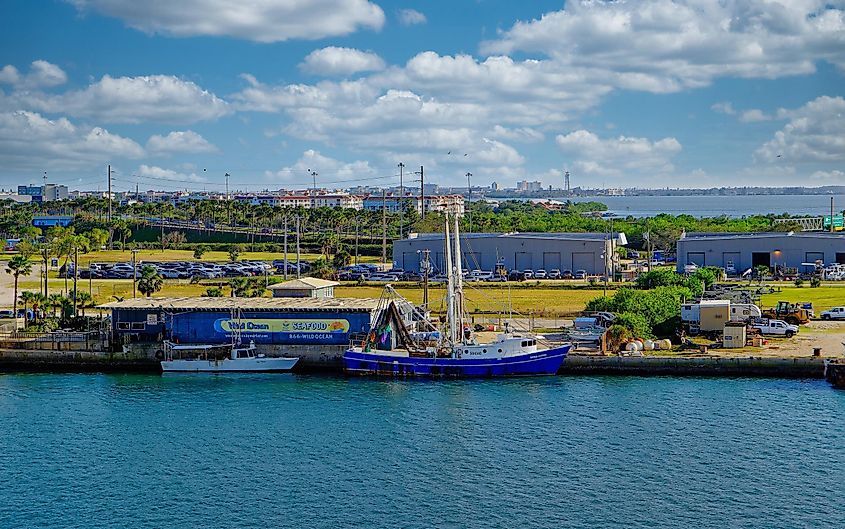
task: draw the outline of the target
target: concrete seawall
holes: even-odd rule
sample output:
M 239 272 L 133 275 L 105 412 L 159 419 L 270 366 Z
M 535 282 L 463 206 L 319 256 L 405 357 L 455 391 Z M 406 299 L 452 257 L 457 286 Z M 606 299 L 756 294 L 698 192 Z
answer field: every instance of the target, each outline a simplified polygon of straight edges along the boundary
M 160 372 L 160 365 L 158 361 L 144 355 L 93 351 L 59 351 L 3 349 L 0 352 L 0 372 L 12 371 L 33 372 L 97 372 L 120 373 L 155 373 Z
M 691 357 L 661 356 L 628 357 L 588 355 L 570 355 L 558 373 L 562 375 L 704 376 L 719 377 L 745 376 L 781 378 L 824 378 L 824 360 L 817 357 L 734 357 L 700 356 Z M 0 354 L 0 371 L 61 372 L 160 373 L 159 362 L 147 351 L 137 351 L 129 353 L 117 353 L 86 351 L 46 351 L 1 349 Z M 294 371 L 311 372 L 341 373 L 341 366 L 334 354 L 324 355 L 306 355 Z
M 624 375 L 710 376 L 717 377 L 745 376 L 783 378 L 824 378 L 824 361 L 818 357 L 735 357 L 701 356 L 692 357 L 660 356 L 627 357 L 617 356 L 571 355 L 567 357 L 559 373 L 567 375 L 589 374 Z

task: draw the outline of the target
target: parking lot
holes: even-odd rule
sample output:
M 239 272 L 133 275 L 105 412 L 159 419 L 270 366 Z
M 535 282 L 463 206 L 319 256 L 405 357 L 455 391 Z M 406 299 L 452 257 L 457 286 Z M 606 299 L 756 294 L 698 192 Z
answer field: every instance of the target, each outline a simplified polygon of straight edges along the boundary
M 286 266 L 288 274 L 305 273 L 311 268 L 308 263 L 303 262 L 299 264 L 277 260 L 272 262 L 260 261 L 217 262 L 199 261 L 140 261 L 135 266 L 130 262 L 105 263 L 91 262 L 87 268 L 80 268 L 76 277 L 84 279 L 130 279 L 134 277 L 141 277 L 142 269 L 146 266 L 153 267 L 164 279 L 212 279 L 228 277 L 240 277 L 259 276 L 275 274 L 284 274 Z M 59 277 L 72 277 L 76 274 L 72 262 L 65 268 L 59 269 Z

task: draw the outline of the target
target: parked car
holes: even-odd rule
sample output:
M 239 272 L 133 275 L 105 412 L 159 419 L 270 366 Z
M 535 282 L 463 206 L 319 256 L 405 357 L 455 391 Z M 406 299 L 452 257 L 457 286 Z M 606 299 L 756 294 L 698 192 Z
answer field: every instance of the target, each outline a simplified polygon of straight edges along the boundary
M 533 270 L 529 269 L 527 269 L 522 272 L 523 278 L 523 279 L 528 280 L 534 278 L 534 274 Z
M 627 253 L 627 258 L 630 259 L 637 259 L 641 256 L 640 255 L 638 251 L 630 250 Z
M 570 269 L 566 269 L 562 271 L 561 276 L 562 279 L 571 279 L 573 278 L 573 274 L 571 270 Z
M 751 324 L 751 327 L 758 329 L 762 335 L 778 335 L 790 338 L 799 332 L 799 327 L 796 325 L 789 324 L 781 320 L 763 320 Z
M 537 269 L 534 273 L 533 277 L 536 279 L 546 279 L 547 277 L 547 273 L 545 269 Z
M 837 307 L 834 307 L 828 310 L 822 312 L 820 316 L 823 320 L 845 319 L 845 307 L 841 306 Z
M 561 271 L 558 269 L 553 269 L 548 272 L 547 278 L 548 276 L 548 279 L 561 279 Z
M 578 279 L 582 280 L 587 278 L 587 275 L 586 270 L 580 269 L 575 271 L 574 276 L 573 274 L 574 279 Z
M 508 273 L 507 280 L 510 281 L 521 281 L 525 279 L 524 274 L 524 273 L 518 270 L 513 270 Z

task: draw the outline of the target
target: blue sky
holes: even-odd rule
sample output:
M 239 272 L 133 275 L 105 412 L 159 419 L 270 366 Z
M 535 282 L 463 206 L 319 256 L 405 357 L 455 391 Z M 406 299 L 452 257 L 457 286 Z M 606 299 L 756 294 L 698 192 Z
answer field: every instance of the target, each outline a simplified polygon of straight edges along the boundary
M 517 2 L 502 0 L 403 1 L 359 0 L 179 0 L 3 0 L 0 21 L 0 188 L 40 180 L 46 170 L 49 180 L 84 189 L 105 188 L 105 164 L 113 164 L 117 189 L 223 189 L 225 172 L 231 173 L 231 188 L 249 190 L 308 187 L 310 168 L 324 187 L 398 184 L 397 164 L 402 161 L 409 171 L 425 165 L 428 182 L 463 186 L 470 171 L 475 185 L 512 185 L 523 178 L 562 187 L 562 171 L 569 170 L 574 186 L 677 187 L 845 184 L 845 3 L 840 1 L 700 0 Z

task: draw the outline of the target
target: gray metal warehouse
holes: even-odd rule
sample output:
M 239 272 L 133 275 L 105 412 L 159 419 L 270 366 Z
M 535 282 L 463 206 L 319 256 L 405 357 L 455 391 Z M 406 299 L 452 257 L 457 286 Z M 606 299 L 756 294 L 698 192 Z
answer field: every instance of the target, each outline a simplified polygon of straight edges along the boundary
M 466 269 L 493 271 L 498 263 L 510 270 L 543 269 L 549 270 L 556 269 L 584 270 L 589 274 L 603 274 L 605 270 L 605 257 L 609 248 L 627 244 L 624 233 L 615 233 L 612 239 L 607 233 L 465 233 L 460 235 L 463 257 L 462 266 Z M 409 271 L 419 272 L 421 268 L 421 250 L 430 250 L 430 260 L 435 272 L 444 272 L 444 234 L 412 234 L 408 239 L 393 241 L 393 256 L 394 266 Z
M 845 264 L 845 233 L 811 232 L 768 232 L 766 233 L 691 233 L 682 235 L 677 244 L 677 271 L 682 272 L 685 264 L 695 264 L 701 266 L 714 266 L 726 268 L 731 264 L 739 273 L 759 265 L 772 266 L 783 266 L 805 270 L 801 263 L 813 263 L 820 260 L 825 264 L 840 263 Z

